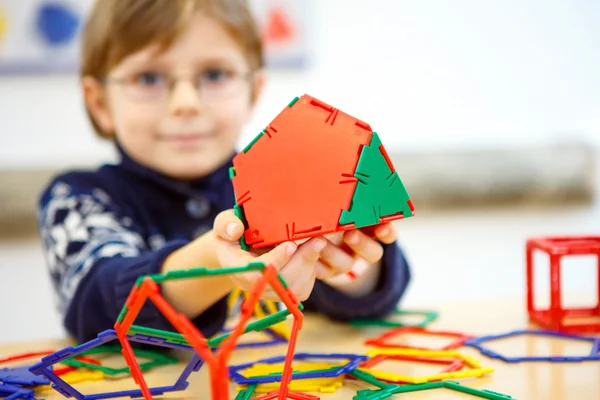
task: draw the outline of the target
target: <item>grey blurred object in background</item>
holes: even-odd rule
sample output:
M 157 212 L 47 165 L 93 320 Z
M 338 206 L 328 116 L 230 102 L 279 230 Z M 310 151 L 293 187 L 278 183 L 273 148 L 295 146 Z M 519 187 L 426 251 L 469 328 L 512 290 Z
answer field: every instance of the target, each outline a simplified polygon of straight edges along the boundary
M 563 206 L 591 204 L 594 198 L 596 181 L 595 172 L 597 154 L 594 148 L 583 143 L 557 144 L 517 149 L 471 150 L 412 153 L 391 152 L 390 156 L 415 205 L 417 214 L 444 211 L 458 211 L 475 207 Z M 40 192 L 51 177 L 60 171 L 43 169 L 45 170 L 0 170 L 0 237 L 29 236 L 36 234 L 35 206 Z

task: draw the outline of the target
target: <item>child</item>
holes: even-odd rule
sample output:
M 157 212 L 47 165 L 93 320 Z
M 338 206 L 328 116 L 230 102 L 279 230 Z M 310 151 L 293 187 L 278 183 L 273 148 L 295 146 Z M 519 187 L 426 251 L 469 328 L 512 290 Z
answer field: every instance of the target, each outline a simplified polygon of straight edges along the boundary
M 66 329 L 79 342 L 91 340 L 100 332 L 112 327 L 138 276 L 201 266 L 212 268 L 245 265 L 253 260 L 274 264 L 308 311 L 317 311 L 337 320 L 385 316 L 393 310 L 405 291 L 410 275 L 406 260 L 395 242 L 396 236 L 393 224 L 378 225 L 372 237 L 360 230 L 311 239 L 302 243 L 287 242 L 260 254 L 242 251 L 238 242 L 244 226 L 233 214 L 234 196 L 228 172 L 238 139 L 260 95 L 264 79 L 261 41 L 245 0 L 101 0 L 96 2 L 83 34 L 81 81 L 86 110 L 98 135 L 114 142 L 121 159 L 116 165 L 105 165 L 94 171 L 73 171 L 57 176 L 40 196 L 39 224 L 51 277 Z M 227 316 L 227 296 L 236 285 L 245 290 L 251 287 L 257 275 L 242 274 L 162 283 L 161 292 L 178 311 L 187 315 L 206 337 L 221 331 Z M 135 324 L 173 331 L 170 323 L 147 301 Z M 355 280 L 338 279 L 358 263 L 369 264 Z M 277 299 L 273 292 L 266 290 L 264 298 Z

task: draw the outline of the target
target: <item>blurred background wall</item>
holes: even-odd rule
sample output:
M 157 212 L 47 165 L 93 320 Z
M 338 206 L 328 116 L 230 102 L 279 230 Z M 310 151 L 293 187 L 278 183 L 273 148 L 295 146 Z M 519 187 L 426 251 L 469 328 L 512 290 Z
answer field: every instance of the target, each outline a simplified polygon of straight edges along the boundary
M 310 0 L 283 10 L 284 20 L 297 41 L 288 60 L 273 58 L 266 89 L 253 119 L 240 143 L 242 148 L 294 97 L 306 92 L 369 123 L 386 145 L 417 207 L 417 218 L 401 222 L 401 239 L 414 263 L 416 282 L 406 300 L 412 305 L 464 297 L 523 295 L 524 267 L 522 253 L 525 237 L 534 234 L 598 231 L 596 160 L 600 136 L 600 2 L 588 1 L 507 0 L 487 1 L 470 0 L 417 2 L 411 1 Z M 2 311 L 10 317 L 25 312 L 33 313 L 49 327 L 43 332 L 23 327 L 0 331 L 0 338 L 22 338 L 61 334 L 60 327 L 51 305 L 39 306 L 49 292 L 41 252 L 35 236 L 34 210 L 36 195 L 52 173 L 70 167 L 91 167 L 114 158 L 111 146 L 94 138 L 84 113 L 76 72 L 45 73 L 12 68 L 11 74 L 0 74 L 0 230 L 6 239 L 0 248 L 0 302 L 26 297 L 17 307 Z M 582 269 L 566 285 L 574 290 L 592 290 L 595 281 Z M 0 5 L 6 9 L 15 3 L 28 4 L 34 0 L 4 0 Z M 256 2 L 260 7 L 289 2 Z M 446 283 L 452 280 L 460 290 L 450 290 Z M 34 289 L 38 297 L 24 296 Z

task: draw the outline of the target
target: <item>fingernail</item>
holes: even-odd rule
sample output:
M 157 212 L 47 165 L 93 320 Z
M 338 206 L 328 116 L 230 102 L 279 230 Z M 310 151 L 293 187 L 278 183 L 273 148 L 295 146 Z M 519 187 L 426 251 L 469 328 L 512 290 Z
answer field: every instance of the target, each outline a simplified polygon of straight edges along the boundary
M 238 225 L 237 224 L 232 222 L 227 225 L 226 231 L 227 235 L 231 238 L 235 237 L 236 234 L 238 229 Z
M 288 243 L 286 247 L 286 252 L 288 256 L 292 256 L 295 252 L 297 248 L 297 245 L 294 243 Z
M 348 240 L 350 244 L 358 244 L 359 240 L 359 235 L 357 234 L 350 234 Z
M 324 249 L 327 244 L 327 243 L 325 240 L 321 239 L 317 240 L 316 240 L 314 245 L 313 246 L 314 250 L 319 252 Z

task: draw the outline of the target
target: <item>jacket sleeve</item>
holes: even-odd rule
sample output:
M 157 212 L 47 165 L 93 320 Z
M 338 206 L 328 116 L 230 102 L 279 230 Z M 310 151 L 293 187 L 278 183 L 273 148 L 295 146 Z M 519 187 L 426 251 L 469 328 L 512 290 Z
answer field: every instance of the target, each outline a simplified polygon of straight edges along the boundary
M 74 182 L 55 180 L 42 195 L 39 202 L 38 221 L 47 264 L 57 302 L 66 329 L 79 343 L 91 340 L 104 330 L 112 329 L 125 302 L 138 277 L 149 274 L 159 273 L 164 259 L 173 251 L 184 245 L 184 241 L 170 242 L 157 249 L 151 249 L 144 239 L 131 218 L 123 213 L 103 190 Z M 222 328 L 227 315 L 226 299 L 222 299 L 192 321 L 205 335 L 212 336 Z M 172 331 L 176 330 L 148 299 L 134 323 L 146 327 Z
M 377 318 L 384 318 L 394 311 L 405 292 L 411 278 L 410 270 L 404 254 L 398 245 L 394 244 L 384 245 L 384 252 L 378 284 L 372 292 L 362 297 L 351 297 L 318 280 L 308 300 L 302 303 L 307 311 L 317 311 L 334 320 L 345 321 L 354 319 Z

